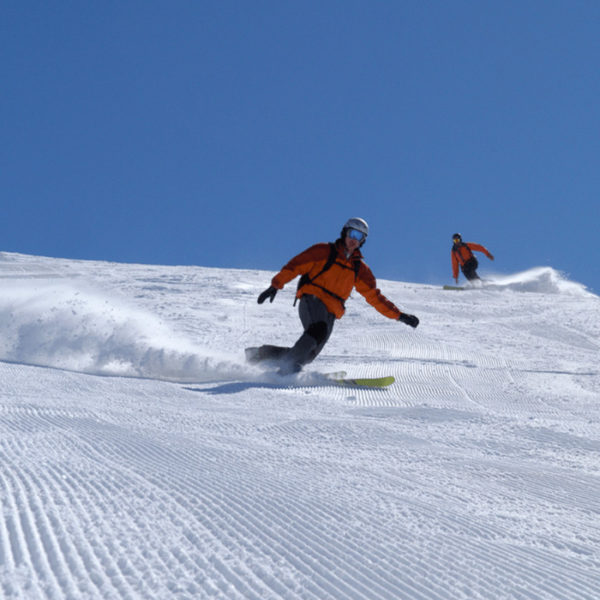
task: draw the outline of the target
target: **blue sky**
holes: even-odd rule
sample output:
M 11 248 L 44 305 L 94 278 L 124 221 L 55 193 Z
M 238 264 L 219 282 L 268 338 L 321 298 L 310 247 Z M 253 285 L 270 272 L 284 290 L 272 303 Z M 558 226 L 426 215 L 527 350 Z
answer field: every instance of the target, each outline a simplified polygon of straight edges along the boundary
M 362 216 L 372 226 L 364 256 L 378 278 L 427 283 L 451 283 L 450 238 L 455 231 L 488 247 L 496 257 L 494 264 L 481 257 L 481 275 L 490 270 L 505 274 L 548 264 L 600 294 L 598 239 L 600 176 L 600 4 L 596 1 L 484 1 L 270 0 L 49 2 L 8 0 L 0 7 L 0 134 L 0 187 L 4 201 L 0 235 L 1 250 L 57 257 L 160 264 L 276 269 L 313 242 L 335 239 L 347 217 Z

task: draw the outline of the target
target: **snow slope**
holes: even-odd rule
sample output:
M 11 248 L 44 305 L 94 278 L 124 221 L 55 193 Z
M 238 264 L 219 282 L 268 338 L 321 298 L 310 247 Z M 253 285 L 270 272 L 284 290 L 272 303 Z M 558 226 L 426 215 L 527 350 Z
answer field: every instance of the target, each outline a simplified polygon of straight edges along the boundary
M 600 375 L 598 367 L 600 299 L 547 267 L 496 279 L 485 289 L 456 292 L 425 285 L 380 281 L 381 290 L 402 308 L 421 317 L 416 331 L 378 315 L 358 294 L 349 300 L 347 316 L 338 322 L 324 353 L 299 378 L 282 380 L 243 364 L 243 347 L 262 342 L 289 344 L 300 334 L 291 285 L 270 304 L 258 306 L 255 296 L 269 284 L 270 272 L 111 264 L 4 254 L 0 256 L 0 596 L 5 598 L 110 599 L 220 598 L 225 599 L 596 599 L 600 597 Z M 324 386 L 313 374 L 342 369 L 359 376 L 395 375 L 397 382 L 385 391 Z

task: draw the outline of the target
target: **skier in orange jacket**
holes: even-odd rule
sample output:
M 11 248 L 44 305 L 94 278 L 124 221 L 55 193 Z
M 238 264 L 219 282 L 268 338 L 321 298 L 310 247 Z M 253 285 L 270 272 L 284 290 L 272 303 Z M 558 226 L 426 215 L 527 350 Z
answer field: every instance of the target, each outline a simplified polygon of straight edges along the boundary
M 401 311 L 381 293 L 376 284 L 376 280 L 367 264 L 363 262 L 360 250 L 368 235 L 368 224 L 361 218 L 351 218 L 344 224 L 340 236 L 335 243 L 320 243 L 310 247 L 290 260 L 271 281 L 271 286 L 259 295 L 257 303 L 262 304 L 267 298 L 272 302 L 277 292 L 297 276 L 301 276 L 295 298 L 299 301 L 299 314 L 304 331 L 292 348 L 267 345 L 246 349 L 246 356 L 249 362 L 274 361 L 280 365 L 279 374 L 297 373 L 320 353 L 331 334 L 335 320 L 341 318 L 345 311 L 344 303 L 354 288 L 379 312 L 390 319 L 399 320 L 415 329 L 419 323 L 419 318 Z
M 494 256 L 483 246 L 479 244 L 470 242 L 463 242 L 461 234 L 456 233 L 452 236 L 453 244 L 451 251 L 452 270 L 454 279 L 458 284 L 459 269 L 459 265 L 466 279 L 470 281 L 481 280 L 476 271 L 478 267 L 478 262 L 472 251 L 478 251 L 484 253 L 490 260 L 494 260 Z

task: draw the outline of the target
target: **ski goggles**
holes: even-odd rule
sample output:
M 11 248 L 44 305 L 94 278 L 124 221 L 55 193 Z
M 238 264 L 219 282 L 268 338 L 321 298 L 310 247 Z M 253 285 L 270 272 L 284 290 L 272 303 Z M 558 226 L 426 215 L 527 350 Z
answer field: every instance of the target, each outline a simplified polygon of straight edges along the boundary
M 352 239 L 359 241 L 363 241 L 365 239 L 366 235 L 362 232 L 359 231 L 355 229 L 349 228 L 346 235 Z

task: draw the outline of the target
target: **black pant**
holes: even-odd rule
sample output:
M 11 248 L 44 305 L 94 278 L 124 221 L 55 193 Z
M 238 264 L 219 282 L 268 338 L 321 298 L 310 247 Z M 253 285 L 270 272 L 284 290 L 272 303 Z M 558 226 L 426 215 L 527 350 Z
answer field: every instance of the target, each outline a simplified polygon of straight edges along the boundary
M 305 331 L 286 355 L 285 361 L 291 363 L 292 370 L 299 370 L 304 365 L 313 361 L 322 350 L 331 335 L 336 316 L 329 312 L 323 302 L 314 295 L 305 295 L 300 299 L 299 310 L 299 316 Z
M 464 263 L 461 267 L 462 272 L 467 280 L 471 281 L 480 279 L 476 271 L 478 267 L 478 262 L 476 258 L 472 257 Z
M 323 302 L 313 295 L 305 295 L 300 299 L 299 308 L 299 316 L 305 331 L 291 348 L 271 345 L 265 345 L 255 348 L 247 349 L 247 356 L 251 362 L 275 361 L 280 366 L 279 373 L 284 374 L 294 373 L 301 370 L 304 365 L 312 362 L 322 350 L 331 335 L 336 316 L 329 312 Z

